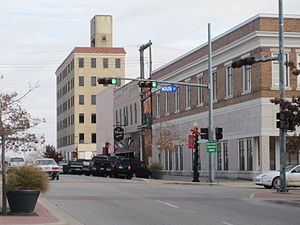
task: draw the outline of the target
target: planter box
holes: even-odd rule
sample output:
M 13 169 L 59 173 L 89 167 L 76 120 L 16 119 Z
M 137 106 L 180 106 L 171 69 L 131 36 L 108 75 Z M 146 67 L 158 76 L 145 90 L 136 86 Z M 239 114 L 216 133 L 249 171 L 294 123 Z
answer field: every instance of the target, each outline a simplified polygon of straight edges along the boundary
M 155 179 L 163 179 L 163 177 L 164 173 L 162 171 L 158 170 L 152 170 L 152 178 Z
M 20 190 L 18 191 L 11 191 L 7 192 L 7 197 L 11 212 L 16 213 L 31 213 L 34 211 L 38 197 L 40 192 L 35 190 Z

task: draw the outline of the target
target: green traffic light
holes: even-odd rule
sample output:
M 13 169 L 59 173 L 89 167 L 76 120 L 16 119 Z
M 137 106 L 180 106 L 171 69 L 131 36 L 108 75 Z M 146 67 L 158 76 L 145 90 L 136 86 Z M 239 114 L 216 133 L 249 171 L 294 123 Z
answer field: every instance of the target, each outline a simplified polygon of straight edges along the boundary
M 113 78 L 111 82 L 113 83 L 111 84 L 115 84 L 114 85 L 118 83 L 117 79 Z
M 152 87 L 155 88 L 159 85 L 158 84 L 157 82 L 152 82 Z

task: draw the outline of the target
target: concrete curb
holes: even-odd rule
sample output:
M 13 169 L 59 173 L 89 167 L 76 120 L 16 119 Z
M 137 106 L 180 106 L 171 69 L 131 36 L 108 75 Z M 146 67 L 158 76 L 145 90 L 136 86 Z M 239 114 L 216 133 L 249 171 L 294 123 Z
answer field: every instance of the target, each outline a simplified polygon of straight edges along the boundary
M 43 205 L 49 212 L 60 220 L 59 222 L 53 223 L 48 223 L 44 225 L 84 225 L 62 209 L 55 205 L 45 198 L 41 196 L 39 198 L 39 203 Z

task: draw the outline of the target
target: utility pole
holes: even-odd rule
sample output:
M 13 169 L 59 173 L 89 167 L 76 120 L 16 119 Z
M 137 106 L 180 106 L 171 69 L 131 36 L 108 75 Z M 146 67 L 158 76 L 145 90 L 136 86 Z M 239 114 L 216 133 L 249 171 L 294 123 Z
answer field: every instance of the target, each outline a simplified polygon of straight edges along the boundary
M 280 81 L 279 88 L 280 90 L 279 97 L 280 101 L 285 99 L 285 83 L 286 83 L 284 71 L 284 52 L 283 21 L 283 0 L 279 0 L 279 16 L 278 20 L 279 26 L 279 53 L 278 57 L 279 65 L 279 77 Z M 284 128 L 280 128 L 279 141 L 280 139 L 280 187 L 279 192 L 286 192 L 286 176 L 285 172 L 286 164 L 286 158 L 285 154 L 286 150 L 286 131 Z M 283 113 L 283 108 L 281 104 L 280 105 L 280 112 Z
M 208 75 L 209 79 L 208 83 L 209 101 L 209 120 L 208 135 L 208 139 L 210 142 L 213 141 L 213 85 L 212 66 L 212 56 L 211 37 L 211 27 L 209 22 L 208 24 Z M 209 183 L 213 183 L 214 181 L 214 172 L 213 157 L 213 153 L 211 152 L 209 152 Z
M 3 128 L 2 113 L 2 103 L 0 100 L 0 120 L 1 138 L 1 144 L 2 148 L 1 150 L 2 154 L 1 156 L 2 174 L 2 214 L 5 215 L 7 214 L 6 193 L 6 171 L 5 154 L 5 132 Z
M 147 159 L 145 149 L 145 139 L 144 141 L 145 128 L 143 128 L 144 122 L 145 124 L 144 113 L 144 102 L 145 88 L 141 87 L 141 95 L 140 93 L 141 99 L 141 124 L 142 128 L 140 132 L 140 160 L 141 160 L 147 163 Z M 140 79 L 144 79 L 145 78 L 144 71 L 144 50 L 151 46 L 152 44 L 152 43 L 149 39 L 149 42 L 139 47 L 140 54 Z M 151 70 L 151 65 L 150 68 Z

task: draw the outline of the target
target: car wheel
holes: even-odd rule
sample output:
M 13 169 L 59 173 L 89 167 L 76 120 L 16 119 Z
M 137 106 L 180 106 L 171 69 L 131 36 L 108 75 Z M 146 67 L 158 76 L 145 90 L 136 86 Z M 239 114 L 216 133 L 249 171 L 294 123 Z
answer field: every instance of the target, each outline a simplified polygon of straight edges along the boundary
M 264 188 L 268 189 L 271 189 L 273 187 L 271 186 L 264 185 L 263 184 Z
M 279 177 L 276 177 L 273 179 L 272 186 L 274 189 L 278 189 L 280 186 L 280 181 Z

